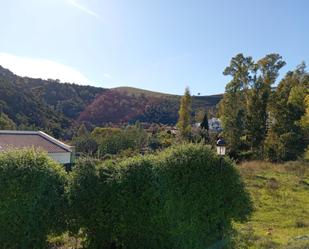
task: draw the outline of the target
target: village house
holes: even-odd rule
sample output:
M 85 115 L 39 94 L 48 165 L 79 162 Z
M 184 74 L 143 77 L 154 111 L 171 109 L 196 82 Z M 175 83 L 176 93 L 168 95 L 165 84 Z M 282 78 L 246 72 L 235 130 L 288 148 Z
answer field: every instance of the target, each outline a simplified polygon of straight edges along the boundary
M 65 165 L 69 165 L 73 163 L 74 157 L 74 152 L 73 147 L 69 146 L 41 131 L 26 131 L 0 130 L 0 152 L 5 151 L 11 149 L 16 149 L 31 148 L 40 149 L 47 152 L 50 157 L 54 160 L 60 164 Z

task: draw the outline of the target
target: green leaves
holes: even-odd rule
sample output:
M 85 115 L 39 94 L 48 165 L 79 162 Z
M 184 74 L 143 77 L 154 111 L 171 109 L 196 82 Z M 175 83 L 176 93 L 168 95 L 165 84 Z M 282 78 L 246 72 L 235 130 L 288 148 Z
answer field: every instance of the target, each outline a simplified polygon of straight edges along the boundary
M 230 160 L 222 160 L 207 147 L 202 145 L 186 144 L 179 146 L 173 147 L 155 156 L 136 157 L 116 162 L 109 161 L 102 164 L 83 160 L 75 169 L 70 187 L 70 198 L 72 210 L 78 227 L 83 228 L 87 235 L 87 242 L 90 248 L 107 248 L 112 244 L 130 249 L 146 248 L 151 249 L 171 248 L 192 249 L 207 248 L 221 239 L 220 234 L 228 235 L 231 229 L 231 220 L 245 221 L 252 209 L 251 201 L 237 172 Z M 221 224 L 220 233 L 217 225 Z
M 79 161 L 71 175 L 67 175 L 61 167 L 52 161 L 43 153 L 31 150 L 0 153 L 0 247 L 4 249 L 15 249 L 26 248 L 41 249 L 47 247 L 46 242 L 47 235 L 61 233 L 68 229 L 73 233 L 77 233 L 81 230 L 86 237 L 85 244 L 86 248 L 109 248 L 113 246 L 129 249 L 168 249 L 172 248 L 189 249 L 208 248 L 230 234 L 232 220 L 243 221 L 251 214 L 252 204 L 238 173 L 230 160 L 220 158 L 206 146 L 194 144 L 184 144 L 166 150 L 154 156 L 135 157 L 124 160 L 102 162 L 85 159 Z
M 45 248 L 47 235 L 51 233 L 63 232 L 66 227 L 66 213 L 67 209 L 65 191 L 66 179 L 64 170 L 58 165 L 49 159 L 46 154 L 32 150 L 22 150 L 20 151 L 1 152 L 0 157 L 0 247 L 6 249 L 32 248 L 37 249 Z

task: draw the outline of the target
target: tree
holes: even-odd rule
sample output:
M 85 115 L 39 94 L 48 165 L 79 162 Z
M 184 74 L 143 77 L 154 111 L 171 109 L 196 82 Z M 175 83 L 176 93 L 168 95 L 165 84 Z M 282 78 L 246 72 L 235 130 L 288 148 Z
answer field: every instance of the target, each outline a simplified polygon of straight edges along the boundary
M 262 152 L 265 138 L 267 133 L 268 112 L 269 102 L 271 94 L 271 87 L 275 82 L 278 76 L 278 72 L 285 64 L 280 55 L 276 54 L 269 54 L 255 63 L 251 57 L 246 57 L 240 54 L 231 59 L 230 65 L 224 71 L 224 75 L 229 75 L 233 77 L 226 87 L 226 92 L 220 106 L 221 110 L 221 116 L 223 123 L 224 135 L 232 152 L 237 152 L 243 147 L 250 147 L 252 151 L 258 152 Z
M 269 129 L 265 144 L 265 152 L 266 156 L 269 160 L 276 161 L 294 160 L 303 154 L 308 139 L 305 131 L 302 127 L 302 118 L 305 114 L 305 100 L 309 86 L 309 75 L 305 70 L 305 64 L 301 64 L 293 72 L 288 72 L 284 78 L 282 79 L 273 95 L 269 111 Z
M 245 116 L 247 103 L 249 102 L 248 95 L 249 87 L 253 77 L 251 73 L 254 71 L 254 63 L 251 57 L 246 57 L 242 54 L 239 54 L 232 58 L 229 66 L 225 68 L 223 74 L 226 75 L 232 76 L 232 80 L 227 84 L 224 96 L 220 103 L 220 115 L 222 122 L 224 131 L 223 134 L 226 141 L 231 154 L 237 153 L 240 149 L 242 142 L 241 138 L 244 134 L 245 124 Z
M 16 129 L 16 125 L 13 120 L 12 120 L 4 113 L 0 113 L 0 129 L 3 130 L 14 130 Z
M 269 100 L 271 93 L 271 87 L 275 82 L 278 76 L 278 72 L 285 64 L 282 58 L 279 54 L 270 54 L 259 60 L 254 66 L 253 73 L 254 76 L 251 79 L 251 89 L 245 93 L 247 94 L 246 98 L 247 100 L 246 107 L 246 134 L 248 143 L 252 149 L 262 151 L 262 147 L 267 133 L 267 122 L 268 116 L 267 111 L 269 104 Z
M 84 134 L 86 135 L 78 136 L 74 137 L 72 141 L 75 147 L 76 152 L 83 154 L 85 156 L 94 156 L 98 149 L 98 145 L 96 141 L 91 135 L 92 134 Z
M 301 126 L 303 130 L 306 135 L 307 138 L 309 138 L 309 92 L 306 93 L 305 102 L 305 112 L 301 119 Z
M 179 116 L 177 124 L 180 134 L 183 139 L 187 139 L 190 137 L 191 129 L 191 104 L 192 102 L 190 92 L 188 86 L 185 90 L 184 96 L 181 99 L 179 112 Z
M 204 129 L 208 131 L 209 130 L 209 126 L 208 121 L 207 111 L 206 110 L 202 121 L 200 126 L 203 130 Z
M 205 141 L 209 140 L 209 128 L 208 119 L 207 112 L 206 110 L 202 121 L 200 127 L 201 127 L 201 131 L 202 137 L 203 137 Z
M 89 132 L 87 128 L 84 123 L 82 123 L 79 128 L 77 132 L 77 135 L 78 137 L 83 136 L 89 134 Z
M 99 156 L 104 156 L 108 154 L 111 155 L 115 155 L 127 150 L 140 152 L 144 148 L 147 143 L 148 139 L 148 135 L 146 131 L 137 123 L 132 126 L 128 126 L 124 128 L 98 128 L 100 127 L 95 128 L 91 135 L 98 145 Z
M 304 156 L 305 160 L 307 160 L 309 161 L 309 126 L 309 92 L 307 89 L 306 93 L 305 102 L 305 114 L 302 116 L 301 121 L 301 125 L 303 132 L 305 136 L 305 142 L 307 145 L 307 147 Z

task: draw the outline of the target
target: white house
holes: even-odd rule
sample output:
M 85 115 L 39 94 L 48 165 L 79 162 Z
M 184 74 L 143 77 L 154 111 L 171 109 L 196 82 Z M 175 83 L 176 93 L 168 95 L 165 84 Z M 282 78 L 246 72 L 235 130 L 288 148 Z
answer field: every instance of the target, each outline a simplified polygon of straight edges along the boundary
M 212 131 L 217 132 L 221 132 L 223 130 L 222 127 L 220 119 L 216 118 L 212 118 L 208 120 L 209 130 Z
M 216 118 L 210 118 L 212 119 L 208 119 L 208 121 L 209 131 L 216 132 L 220 132 L 224 129 L 222 129 L 222 125 L 220 119 Z M 199 122 L 198 122 L 194 124 L 194 127 L 200 127 L 201 123 Z
M 50 157 L 56 161 L 61 164 L 69 164 L 73 162 L 74 157 L 74 153 L 73 147 L 69 146 L 41 131 L 20 131 L 4 130 L 0 130 L 0 152 L 11 149 L 34 148 L 40 149 L 46 151 Z

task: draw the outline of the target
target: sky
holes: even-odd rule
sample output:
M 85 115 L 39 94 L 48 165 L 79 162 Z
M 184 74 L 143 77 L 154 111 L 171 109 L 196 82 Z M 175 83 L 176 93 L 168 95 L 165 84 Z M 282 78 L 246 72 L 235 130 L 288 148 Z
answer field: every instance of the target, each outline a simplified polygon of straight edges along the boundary
M 45 79 L 49 78 L 58 79 L 64 82 L 72 82 L 109 88 L 123 86 L 129 86 L 167 93 L 182 94 L 188 85 L 192 94 L 210 95 L 223 92 L 230 78 L 222 74 L 230 59 L 238 53 L 243 53 L 257 60 L 270 53 L 279 53 L 288 64 L 281 71 L 280 77 L 303 61 L 309 62 L 309 1 L 303 0 L 135 0 L 0 0 L 0 64 L 19 75 Z

